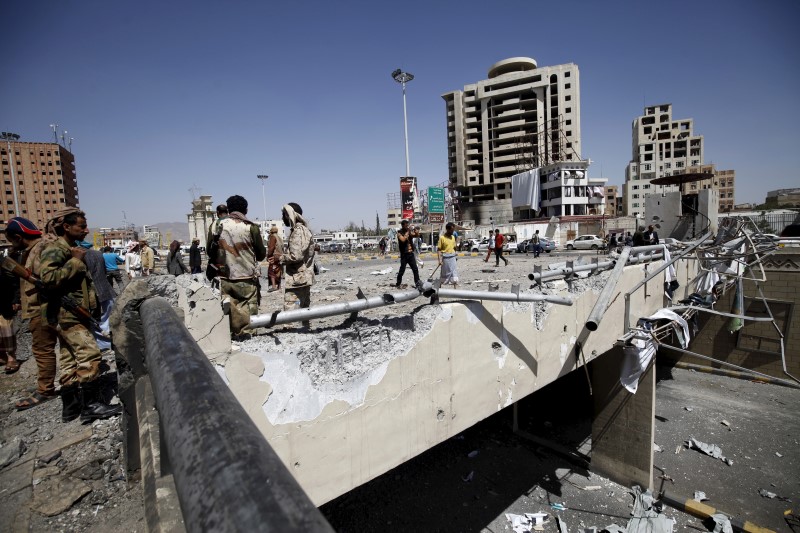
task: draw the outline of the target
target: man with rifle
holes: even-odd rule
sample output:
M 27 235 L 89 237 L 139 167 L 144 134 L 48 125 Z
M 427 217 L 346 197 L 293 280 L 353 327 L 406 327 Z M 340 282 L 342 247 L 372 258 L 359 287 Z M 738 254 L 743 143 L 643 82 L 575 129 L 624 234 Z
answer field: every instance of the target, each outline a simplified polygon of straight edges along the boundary
M 62 421 L 67 422 L 80 416 L 82 422 L 104 419 L 120 414 L 121 405 L 111 406 L 102 401 L 99 378 L 102 357 L 91 331 L 93 321 L 70 304 L 70 298 L 85 310 L 98 309 L 97 297 L 83 259 L 87 251 L 76 244 L 88 234 L 85 213 L 75 208 L 67 208 L 56 213 L 55 217 L 48 222 L 48 231 L 56 234 L 57 238 L 46 246 L 41 255 L 41 279 L 48 298 L 42 306 L 42 314 L 50 325 L 58 329 L 60 342 Z
M 40 255 L 46 243 L 41 232 L 31 220 L 20 217 L 15 217 L 7 221 L 5 235 L 14 250 L 20 254 L 20 262 L 25 266 L 15 269 L 11 264 L 7 269 L 5 263 L 11 260 L 5 257 L 3 267 L 22 279 L 20 283 L 20 295 L 22 310 L 22 318 L 29 321 L 28 328 L 32 336 L 32 353 L 37 365 L 37 389 L 27 398 L 18 401 L 15 406 L 17 410 L 25 410 L 57 397 L 54 383 L 56 372 L 56 331 L 43 320 L 41 310 L 41 300 L 35 284 L 40 274 Z

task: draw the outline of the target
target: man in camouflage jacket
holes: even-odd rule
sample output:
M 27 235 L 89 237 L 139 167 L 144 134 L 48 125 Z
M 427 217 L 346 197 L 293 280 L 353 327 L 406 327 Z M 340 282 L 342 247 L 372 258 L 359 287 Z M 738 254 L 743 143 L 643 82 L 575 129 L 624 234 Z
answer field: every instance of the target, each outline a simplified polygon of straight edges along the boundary
M 62 305 L 62 297 L 68 296 L 88 311 L 98 310 L 98 302 L 84 259 L 86 250 L 77 245 L 88 233 L 86 218 L 82 211 L 72 208 L 48 223 L 58 237 L 42 250 L 40 263 L 41 279 L 45 287 L 47 300 L 42 306 L 42 318 L 59 332 L 60 348 L 59 358 L 61 370 L 62 421 L 67 422 L 80 416 L 82 422 L 108 418 L 121 413 L 121 406 L 110 406 L 102 401 L 98 380 L 102 358 L 89 325 L 85 320 Z

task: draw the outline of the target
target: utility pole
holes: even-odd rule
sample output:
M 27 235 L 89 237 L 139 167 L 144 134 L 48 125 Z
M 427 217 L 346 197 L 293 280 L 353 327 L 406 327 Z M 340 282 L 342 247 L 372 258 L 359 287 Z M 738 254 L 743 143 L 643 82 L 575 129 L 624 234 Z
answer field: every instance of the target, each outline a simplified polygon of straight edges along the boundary
M 264 220 L 266 223 L 267 217 L 267 213 L 265 195 L 265 186 L 266 180 L 270 177 L 267 175 L 257 175 L 257 178 L 261 180 L 262 184 L 262 197 L 264 213 Z
M 410 166 L 408 140 L 407 116 L 406 97 L 406 84 L 414 79 L 413 74 L 404 72 L 399 68 L 392 72 L 392 76 L 394 80 L 402 85 L 404 119 L 405 156 L 406 158 L 406 172 L 405 176 L 410 176 Z

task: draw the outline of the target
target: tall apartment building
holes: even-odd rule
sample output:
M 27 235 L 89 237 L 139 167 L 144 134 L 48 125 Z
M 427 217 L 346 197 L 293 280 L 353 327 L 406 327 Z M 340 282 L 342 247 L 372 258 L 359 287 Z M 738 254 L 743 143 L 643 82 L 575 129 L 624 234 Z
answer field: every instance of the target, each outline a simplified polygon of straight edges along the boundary
M 659 177 L 686 173 L 689 167 L 703 165 L 704 149 L 703 136 L 693 134 L 693 119 L 673 119 L 671 103 L 645 107 L 644 115 L 636 118 L 632 125 L 632 158 L 626 169 L 624 189 L 625 214 L 629 216 L 644 216 L 645 198 L 664 192 L 678 191 L 678 186 L 660 186 L 651 184 L 652 180 Z
M 4 221 L 16 216 L 28 218 L 42 229 L 53 213 L 63 207 L 79 207 L 77 181 L 73 153 L 57 143 L 13 142 L 0 141 L 0 156 L 2 160 L 3 185 L 0 189 L 0 220 Z M 5 243 L 4 234 L 0 233 L 0 244 Z
M 446 108 L 449 185 L 453 194 L 458 220 L 473 220 L 477 224 L 510 221 L 513 217 L 511 202 L 511 177 L 524 171 L 561 162 L 580 162 L 580 112 L 579 69 L 574 63 L 539 68 L 534 58 L 516 57 L 503 60 L 491 66 L 486 79 L 442 95 Z

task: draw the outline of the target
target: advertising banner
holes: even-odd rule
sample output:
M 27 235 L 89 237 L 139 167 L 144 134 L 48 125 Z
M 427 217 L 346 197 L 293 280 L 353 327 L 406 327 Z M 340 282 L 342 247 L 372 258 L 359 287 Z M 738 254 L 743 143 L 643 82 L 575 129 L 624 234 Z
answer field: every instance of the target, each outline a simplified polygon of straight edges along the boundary
M 402 217 L 403 219 L 412 220 L 414 216 L 415 207 L 417 204 L 416 193 L 417 195 L 416 182 L 416 177 L 401 177 L 400 181 Z

